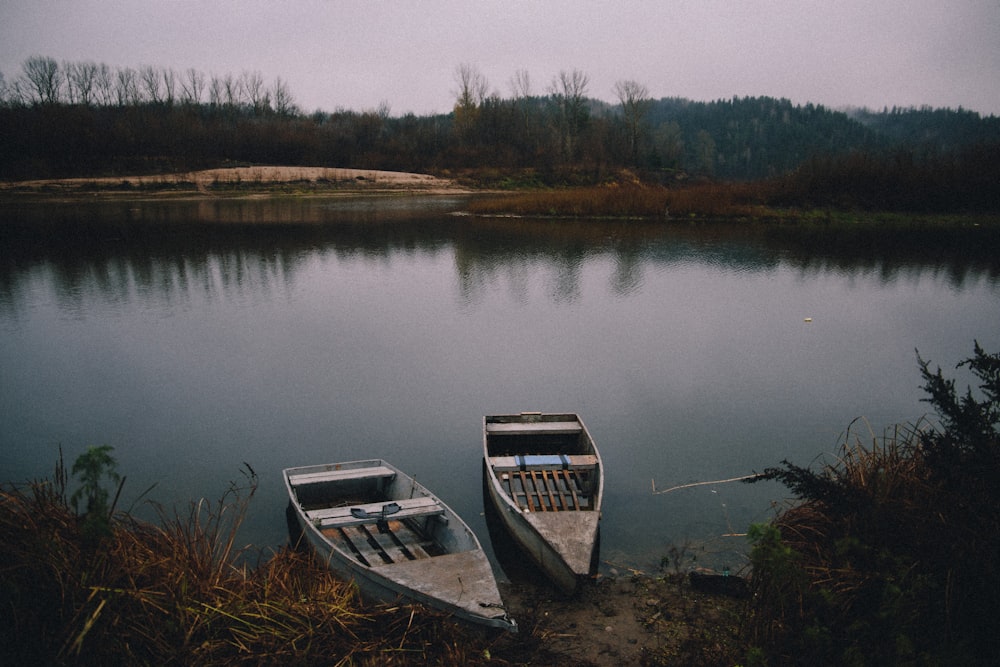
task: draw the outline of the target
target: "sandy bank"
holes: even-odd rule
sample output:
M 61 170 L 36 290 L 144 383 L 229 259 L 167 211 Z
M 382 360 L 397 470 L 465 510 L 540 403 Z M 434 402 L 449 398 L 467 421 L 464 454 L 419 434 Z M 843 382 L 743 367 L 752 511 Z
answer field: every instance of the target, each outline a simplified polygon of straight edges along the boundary
M 56 190 L 66 192 L 118 187 L 147 188 L 165 187 L 176 184 L 193 184 L 196 189 L 205 194 L 211 194 L 213 188 L 240 186 L 253 190 L 257 185 L 264 190 L 270 186 L 293 183 L 327 184 L 334 185 L 340 190 L 355 188 L 359 190 L 392 189 L 431 191 L 453 191 L 462 189 L 453 181 L 425 174 L 390 171 L 317 167 L 255 166 L 216 169 L 155 175 L 108 177 L 93 177 L 0 182 L 0 190 L 19 191 Z

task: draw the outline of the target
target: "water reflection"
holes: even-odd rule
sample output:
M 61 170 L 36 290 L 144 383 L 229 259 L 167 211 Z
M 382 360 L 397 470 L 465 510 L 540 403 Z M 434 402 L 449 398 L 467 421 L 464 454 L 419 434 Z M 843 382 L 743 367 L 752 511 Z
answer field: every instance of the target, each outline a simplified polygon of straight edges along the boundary
M 768 271 L 785 262 L 807 277 L 829 273 L 877 279 L 884 283 L 930 275 L 959 289 L 971 282 L 995 283 L 1000 277 L 1000 261 L 990 249 L 1000 246 L 997 231 L 982 228 L 944 229 L 929 226 L 892 230 L 864 227 L 649 224 L 642 222 L 597 222 L 476 219 L 446 215 L 461 206 L 462 198 L 400 197 L 388 199 L 297 199 L 116 202 L 85 205 L 51 204 L 15 207 L 2 211 L 3 260 L 0 264 L 0 308 L 14 314 L 18 310 L 24 282 L 43 266 L 67 312 L 78 311 L 83 294 L 97 294 L 108 303 L 127 302 L 151 294 L 172 304 L 197 289 L 209 297 L 268 293 L 294 284 L 298 265 L 314 251 L 329 252 L 342 259 L 358 256 L 388 261 L 393 255 L 434 252 L 453 247 L 456 281 L 462 300 L 474 304 L 482 287 L 502 280 L 519 303 L 527 297 L 530 267 L 545 266 L 550 277 L 544 291 L 553 303 L 572 303 L 581 297 L 581 267 L 594 257 L 609 256 L 614 267 L 607 280 L 609 292 L 623 298 L 642 290 L 644 273 L 693 261 L 737 273 Z
M 297 267 L 313 250 L 332 251 L 339 257 L 358 255 L 386 258 L 392 252 L 439 246 L 445 241 L 400 220 L 419 221 L 421 215 L 440 215 L 457 204 L 454 200 L 418 201 L 387 200 L 377 204 L 372 200 L 332 202 L 215 200 L 196 202 L 106 203 L 84 205 L 43 204 L 0 211 L 0 241 L 4 249 L 0 270 L 0 307 L 14 314 L 24 303 L 23 287 L 41 267 L 68 313 L 79 308 L 82 295 L 98 296 L 108 303 L 125 303 L 148 296 L 171 304 L 197 290 L 209 297 L 261 294 L 293 284 Z
M 199 253 L 187 252 L 157 256 L 130 253 L 89 256 L 61 255 L 47 259 L 39 258 L 32 263 L 23 263 L 0 272 L 0 310 L 6 316 L 14 316 L 25 307 L 33 285 L 46 284 L 52 289 L 61 310 L 70 315 L 82 315 L 86 301 L 96 299 L 106 304 L 121 307 L 143 304 L 144 309 L 169 309 L 183 306 L 195 294 L 211 299 L 265 299 L 275 292 L 287 289 L 294 281 L 294 269 L 299 258 L 297 253 L 280 250 L 237 248 L 227 250 L 221 249 Z
M 1000 230 L 975 226 L 939 226 L 930 223 L 907 225 L 895 224 L 880 226 L 816 224 L 796 227 L 770 228 L 765 232 L 767 243 L 780 250 L 782 259 L 806 274 L 816 275 L 829 272 L 878 278 L 886 285 L 900 278 L 917 279 L 928 274 L 935 280 L 946 280 L 953 288 L 960 289 L 970 281 L 985 280 L 994 284 L 1000 276 L 1000 263 L 994 251 L 1000 238 Z

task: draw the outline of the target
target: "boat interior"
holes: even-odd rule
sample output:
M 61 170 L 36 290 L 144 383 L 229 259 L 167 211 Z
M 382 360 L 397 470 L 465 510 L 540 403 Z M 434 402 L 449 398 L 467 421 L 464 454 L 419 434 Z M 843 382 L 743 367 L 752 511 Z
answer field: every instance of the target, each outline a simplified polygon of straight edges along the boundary
M 579 421 L 486 421 L 488 463 L 505 491 L 521 511 L 549 512 L 593 510 L 596 491 L 598 460 Z
M 593 509 L 593 491 L 597 460 L 595 456 L 589 455 L 554 456 L 548 455 L 519 455 L 504 457 L 490 457 L 490 464 L 504 491 L 511 497 L 518 509 L 530 511 L 584 511 Z
M 444 507 L 435 498 L 426 496 L 399 497 L 401 490 L 394 484 L 395 474 L 391 469 L 378 467 L 317 472 L 289 477 L 307 519 L 320 531 L 325 538 L 342 551 L 351 554 L 362 564 L 371 567 L 432 557 L 447 552 L 436 537 L 440 535 L 446 523 Z

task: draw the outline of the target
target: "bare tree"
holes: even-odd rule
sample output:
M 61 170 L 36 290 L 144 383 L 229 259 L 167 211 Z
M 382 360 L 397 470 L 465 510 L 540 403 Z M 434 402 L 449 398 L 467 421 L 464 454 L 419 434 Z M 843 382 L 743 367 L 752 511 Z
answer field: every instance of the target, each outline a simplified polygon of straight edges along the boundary
M 577 150 L 577 141 L 588 118 L 588 113 L 586 105 L 586 96 L 589 78 L 584 72 L 575 69 L 570 72 L 563 70 L 554 78 L 550 88 L 550 93 L 556 105 L 557 109 L 564 154 L 568 159 L 573 159 Z
M 508 82 L 514 101 L 514 106 L 519 117 L 520 125 L 520 150 L 530 153 L 535 152 L 540 134 L 537 130 L 539 124 L 535 106 L 531 99 L 533 95 L 530 76 L 527 69 L 521 69 L 516 71 Z
M 222 84 L 223 102 L 228 106 L 233 107 L 238 105 L 242 102 L 242 97 L 240 81 L 233 77 L 232 73 L 227 73 L 222 79 Z
M 454 111 L 454 120 L 455 128 L 460 138 L 471 136 L 481 105 L 486 98 L 488 87 L 488 81 L 475 65 L 464 63 L 456 67 L 454 74 L 454 78 L 457 88 L 454 92 L 456 99 Z
M 193 68 L 188 68 L 185 73 L 185 78 L 181 81 L 182 95 L 183 103 L 196 104 L 200 103 L 205 85 L 204 75 Z
M 477 67 L 471 64 L 463 63 L 456 67 L 454 77 L 457 88 L 455 92 L 456 98 L 456 106 L 466 109 L 473 109 L 480 105 L 486 98 L 489 85 L 487 80 Z
M 22 106 L 32 103 L 32 94 L 29 89 L 25 77 L 21 76 L 8 83 L 6 88 L 5 99 L 8 106 Z
M 142 90 L 146 99 L 153 103 L 158 103 L 162 101 L 161 83 L 160 72 L 152 66 L 145 65 L 140 67 L 139 72 L 139 79 Z
M 292 115 L 296 111 L 293 99 L 286 82 L 279 77 L 274 82 L 271 92 L 271 97 L 274 111 L 280 115 Z
M 27 87 L 35 101 L 46 104 L 59 102 L 63 81 L 63 74 L 60 70 L 57 62 L 52 58 L 40 56 L 31 56 L 23 63 L 23 74 Z
M 581 104 L 586 94 L 589 83 L 589 76 L 582 71 L 574 69 L 570 72 L 563 70 L 555 77 L 552 87 L 555 93 L 569 100 L 574 104 Z
M 119 68 L 116 72 L 116 82 L 115 93 L 116 101 L 119 106 L 133 105 L 138 104 L 140 97 L 138 83 L 138 77 L 136 71 L 130 68 Z
M 638 156 L 638 146 L 644 118 L 648 110 L 650 102 L 647 86 L 632 80 L 617 81 L 614 86 L 614 91 L 621 104 L 628 138 L 630 158 L 635 162 Z
M 106 63 L 101 63 L 97 68 L 95 74 L 95 97 L 98 103 L 104 106 L 111 106 L 115 100 L 114 85 L 115 81 L 115 77 L 110 67 Z
M 525 99 L 531 97 L 531 85 L 529 72 L 525 69 L 521 69 L 516 71 L 510 80 L 509 85 L 512 95 L 516 99 Z
M 64 61 L 61 66 L 65 82 L 66 97 L 69 104 L 74 105 L 80 102 L 80 95 L 78 91 L 75 73 L 77 63 L 68 61 Z
M 262 111 L 269 107 L 268 92 L 264 84 L 264 80 L 262 74 L 258 71 L 251 72 L 245 71 L 240 75 L 238 84 L 240 89 L 246 97 L 246 101 L 250 104 L 255 113 Z
M 161 71 L 163 81 L 164 97 L 165 102 L 169 105 L 173 105 L 177 86 L 177 76 L 172 68 L 166 68 Z
M 98 65 L 91 61 L 64 64 L 66 76 L 68 95 L 70 103 L 78 103 L 89 106 L 94 100 L 97 84 Z
M 210 80 L 208 91 L 209 97 L 209 103 L 213 106 L 219 106 L 223 104 L 224 100 L 224 85 L 222 80 L 216 75 L 212 73 Z

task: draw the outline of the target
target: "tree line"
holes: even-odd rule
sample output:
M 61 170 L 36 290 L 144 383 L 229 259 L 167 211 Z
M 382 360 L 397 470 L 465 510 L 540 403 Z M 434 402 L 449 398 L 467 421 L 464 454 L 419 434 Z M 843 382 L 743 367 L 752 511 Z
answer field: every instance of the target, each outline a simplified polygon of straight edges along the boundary
M 24 61 L 20 75 L 7 84 L 0 72 L 0 102 L 8 106 L 48 104 L 63 104 L 89 106 L 130 106 L 144 104 L 209 104 L 215 106 L 249 107 L 256 111 L 268 111 L 284 115 L 298 112 L 286 82 L 279 77 L 269 85 L 259 71 L 245 71 L 240 74 L 208 75 L 192 68 L 179 72 L 173 69 L 146 65 L 137 68 L 127 67 L 112 68 L 106 64 L 87 61 L 59 63 L 51 57 L 33 56 Z
M 63 63 L 36 55 L 25 61 L 20 74 L 8 82 L 0 76 L 0 178 L 9 179 L 180 171 L 221 165 L 250 163 L 349 167 L 444 173 L 477 172 L 481 178 L 516 178 L 535 183 L 596 183 L 629 168 L 646 180 L 668 183 L 681 179 L 751 180 L 778 177 L 804 168 L 843 170 L 853 164 L 891 159 L 926 172 L 973 156 L 978 159 L 1000 152 L 1000 119 L 960 109 L 835 110 L 768 97 L 746 97 L 704 102 L 673 98 L 653 99 L 643 83 L 623 79 L 613 86 L 614 104 L 595 98 L 586 72 L 564 69 L 538 89 L 526 70 L 517 71 L 507 83 L 509 95 L 500 95 L 475 65 L 461 64 L 454 70 L 454 107 L 449 114 L 393 116 L 388 102 L 374 109 L 303 112 L 283 79 L 267 82 L 259 72 L 207 76 L 192 68 L 182 72 L 150 66 L 114 68 L 89 61 Z

